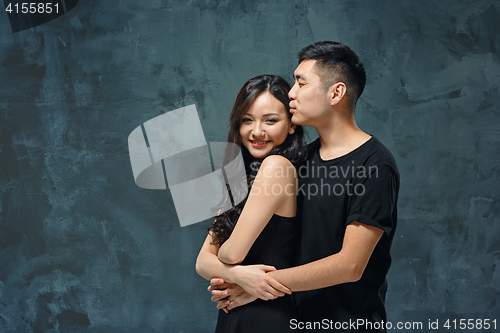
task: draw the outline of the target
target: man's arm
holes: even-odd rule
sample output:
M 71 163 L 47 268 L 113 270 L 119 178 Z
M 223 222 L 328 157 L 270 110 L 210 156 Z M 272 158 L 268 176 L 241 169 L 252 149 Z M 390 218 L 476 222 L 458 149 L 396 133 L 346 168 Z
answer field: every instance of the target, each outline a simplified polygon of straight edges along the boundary
M 303 291 L 319 289 L 339 284 L 358 281 L 361 277 L 373 251 L 383 233 L 381 229 L 356 222 L 352 222 L 347 226 L 341 251 L 335 254 L 313 262 L 299 266 L 270 272 L 267 273 L 293 291 Z
M 347 226 L 343 242 L 343 246 L 340 252 L 322 259 L 296 267 L 273 271 L 267 273 L 294 292 L 319 289 L 339 284 L 358 281 L 361 277 L 374 249 L 382 235 L 384 231 L 379 228 L 363 224 L 356 222 L 352 222 Z M 216 290 L 212 288 L 213 301 L 218 303 L 220 308 L 232 309 L 239 306 L 240 298 L 244 298 L 237 294 L 232 297 L 232 302 L 222 299 L 228 294 L 223 294 L 221 290 Z M 214 286 L 224 281 L 218 281 L 212 280 Z

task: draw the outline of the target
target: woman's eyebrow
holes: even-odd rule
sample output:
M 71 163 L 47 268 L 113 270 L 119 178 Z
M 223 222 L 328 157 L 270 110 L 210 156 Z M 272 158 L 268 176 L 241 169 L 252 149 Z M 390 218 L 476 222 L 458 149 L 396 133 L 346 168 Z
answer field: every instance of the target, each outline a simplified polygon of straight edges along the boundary
M 278 116 L 279 118 L 279 114 L 275 113 L 267 113 L 269 114 L 264 114 L 265 117 L 270 116 Z

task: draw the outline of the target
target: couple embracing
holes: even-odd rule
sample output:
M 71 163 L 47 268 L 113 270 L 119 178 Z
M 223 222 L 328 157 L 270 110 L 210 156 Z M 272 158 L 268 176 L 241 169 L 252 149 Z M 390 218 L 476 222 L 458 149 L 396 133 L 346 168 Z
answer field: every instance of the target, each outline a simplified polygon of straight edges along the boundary
M 358 57 L 348 46 L 335 42 L 319 42 L 304 48 L 299 54 L 299 64 L 294 73 L 294 84 L 291 88 L 284 79 L 271 75 L 258 76 L 246 82 L 237 95 L 230 117 L 228 141 L 240 145 L 247 170 L 249 194 L 245 201 L 231 210 L 216 217 L 197 259 L 196 270 L 203 277 L 211 281 L 212 300 L 218 303 L 219 313 L 216 332 L 290 332 L 303 331 L 385 332 L 386 313 L 384 304 L 387 287 L 386 275 L 391 264 L 390 249 L 397 221 L 397 199 L 399 187 L 399 173 L 393 156 L 381 142 L 358 128 L 354 116 L 356 103 L 365 86 L 366 74 Z M 302 126 L 312 126 L 318 131 L 319 139 L 306 146 Z

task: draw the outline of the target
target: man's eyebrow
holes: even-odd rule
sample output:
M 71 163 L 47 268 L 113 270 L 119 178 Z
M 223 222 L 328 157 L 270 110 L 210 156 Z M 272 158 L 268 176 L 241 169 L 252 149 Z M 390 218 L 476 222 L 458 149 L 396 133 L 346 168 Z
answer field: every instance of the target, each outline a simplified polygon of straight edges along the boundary
M 299 73 L 300 74 L 294 74 L 294 78 L 298 80 L 305 80 L 306 78 L 304 75 Z

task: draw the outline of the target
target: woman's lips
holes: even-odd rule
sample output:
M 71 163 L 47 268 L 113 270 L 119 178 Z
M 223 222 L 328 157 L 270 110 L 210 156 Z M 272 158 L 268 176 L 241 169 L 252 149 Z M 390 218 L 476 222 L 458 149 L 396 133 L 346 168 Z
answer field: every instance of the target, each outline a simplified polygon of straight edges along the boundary
M 262 141 L 250 140 L 251 143 L 253 147 L 260 148 L 264 147 L 271 141 Z

